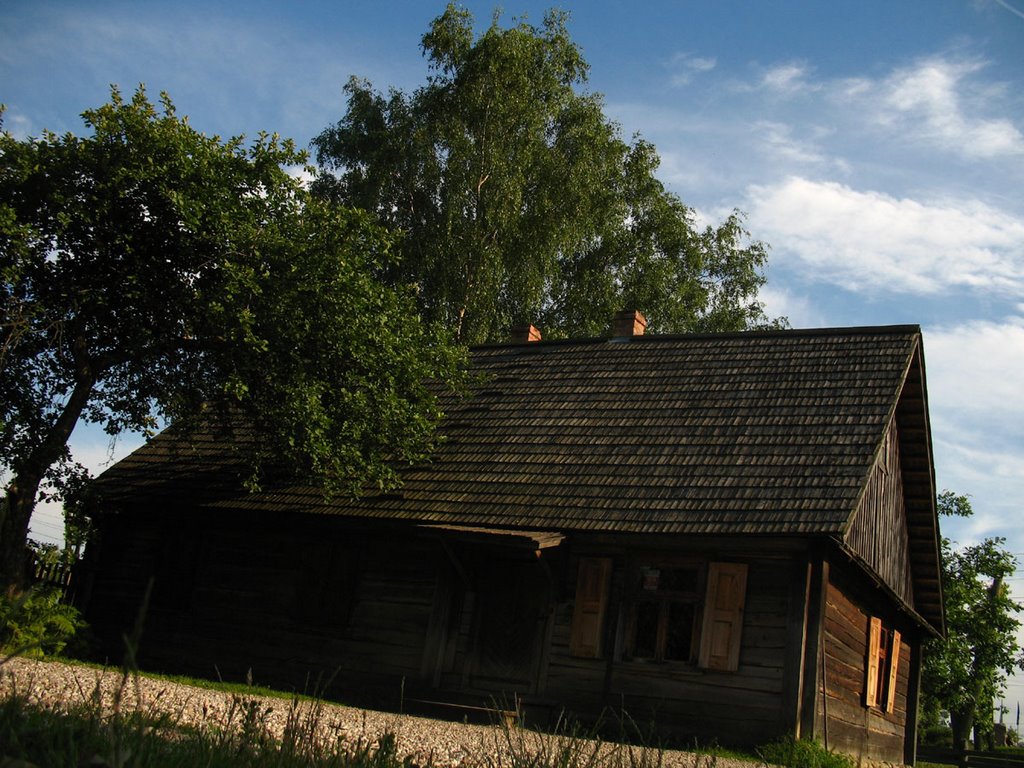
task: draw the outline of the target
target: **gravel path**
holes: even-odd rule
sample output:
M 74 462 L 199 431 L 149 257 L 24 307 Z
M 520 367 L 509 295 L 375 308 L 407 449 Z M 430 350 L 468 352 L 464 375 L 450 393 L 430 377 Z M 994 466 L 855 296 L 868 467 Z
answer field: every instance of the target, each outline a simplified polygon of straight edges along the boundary
M 0 699 L 16 692 L 41 705 L 58 709 L 90 701 L 99 689 L 105 709 L 113 709 L 116 691 L 122 690 L 122 709 L 128 711 L 137 706 L 148 712 L 167 713 L 183 724 L 200 727 L 240 727 L 246 706 L 260 712 L 269 732 L 279 738 L 290 717 L 317 723 L 317 737 L 333 743 L 339 736 L 352 745 L 374 744 L 383 733 L 394 733 L 399 757 L 409 755 L 415 765 L 426 765 L 430 759 L 437 768 L 456 768 L 482 764 L 490 768 L 510 768 L 509 738 L 517 742 L 516 752 L 551 749 L 557 737 L 545 736 L 526 730 L 460 723 L 311 702 L 294 703 L 280 698 L 250 697 L 139 677 L 123 688 L 120 671 L 102 670 L 70 664 L 13 658 L 0 665 Z M 664 751 L 661 764 L 666 768 L 753 768 L 754 763 L 722 758 L 712 761 L 706 755 L 677 751 Z M 606 745 L 604 749 L 611 759 L 601 761 L 603 766 L 630 765 L 629 756 L 612 754 L 618 745 Z

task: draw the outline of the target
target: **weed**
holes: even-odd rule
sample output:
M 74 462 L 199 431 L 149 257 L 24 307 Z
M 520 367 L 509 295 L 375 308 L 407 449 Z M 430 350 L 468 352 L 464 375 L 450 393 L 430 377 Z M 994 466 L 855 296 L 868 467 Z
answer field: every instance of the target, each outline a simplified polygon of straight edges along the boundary
M 0 595 L 0 647 L 12 655 L 23 655 L 36 658 L 60 654 L 75 635 L 85 628 L 85 624 L 75 607 L 61 603 L 60 589 L 35 587 L 21 593 L 9 592 Z
M 829 750 L 816 741 L 804 739 L 785 738 L 757 748 L 758 755 L 765 763 L 794 768 L 853 768 L 856 764 L 853 758 L 844 754 Z
M 31 691 L 12 690 L 0 703 L 0 744 L 4 744 L 0 758 L 43 766 L 69 766 L 90 765 L 105 768 L 182 767 L 200 765 L 216 768 L 239 765 L 281 768 L 411 768 L 408 761 L 399 758 L 394 734 L 386 734 L 374 741 L 359 739 L 348 741 L 338 733 L 320 727 L 320 708 L 301 707 L 295 698 L 281 739 L 275 737 L 269 719 L 272 707 L 255 699 L 234 696 L 225 716 L 209 718 L 192 726 L 169 714 L 159 714 L 137 701 L 129 705 L 123 696 L 113 711 L 102 704 L 102 695 L 96 690 L 85 700 L 50 709 L 32 703 Z

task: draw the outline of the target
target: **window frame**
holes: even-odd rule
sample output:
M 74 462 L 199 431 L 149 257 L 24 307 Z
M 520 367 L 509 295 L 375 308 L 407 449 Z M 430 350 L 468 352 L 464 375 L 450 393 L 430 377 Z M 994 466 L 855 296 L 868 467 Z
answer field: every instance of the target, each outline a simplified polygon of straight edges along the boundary
M 698 657 L 704 603 L 707 586 L 708 561 L 689 558 L 650 558 L 633 564 L 627 571 L 631 586 L 625 596 L 628 608 L 627 630 L 624 639 L 624 656 L 626 660 L 648 663 L 676 663 L 695 665 Z M 688 658 L 666 658 L 669 635 L 670 612 L 673 605 L 688 605 L 692 613 Z M 662 572 L 669 570 L 694 570 L 695 582 L 693 590 L 648 589 L 644 587 L 645 572 L 656 571 Z M 654 655 L 637 655 L 637 636 L 640 606 L 645 603 L 658 605 L 658 616 L 653 643 Z

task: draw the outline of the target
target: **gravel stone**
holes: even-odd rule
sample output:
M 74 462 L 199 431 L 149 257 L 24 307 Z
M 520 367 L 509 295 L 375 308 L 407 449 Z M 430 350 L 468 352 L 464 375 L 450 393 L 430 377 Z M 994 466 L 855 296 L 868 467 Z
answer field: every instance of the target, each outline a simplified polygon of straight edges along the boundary
M 290 717 L 293 722 L 316 723 L 315 737 L 330 745 L 341 739 L 353 749 L 375 744 L 384 733 L 395 734 L 398 757 L 409 756 L 413 765 L 423 766 L 431 763 L 438 768 L 457 768 L 482 765 L 486 768 L 512 768 L 510 740 L 518 753 L 549 750 L 558 745 L 558 737 L 523 729 L 463 723 L 363 709 L 328 703 L 243 695 L 217 691 L 138 676 L 125 680 L 119 670 L 103 670 L 61 662 L 8 658 L 0 664 L 0 699 L 16 693 L 26 697 L 30 702 L 58 711 L 99 700 L 105 713 L 138 709 L 148 713 L 164 713 L 181 725 L 203 728 L 240 728 L 247 710 L 261 717 L 270 736 L 280 738 Z M 659 756 L 655 752 L 650 768 L 752 768 L 756 763 L 668 749 Z M 605 760 L 617 749 L 630 749 L 621 745 L 602 744 L 601 765 L 643 765 L 635 754 L 633 762 L 623 754 L 623 762 Z M 579 746 L 595 745 L 576 739 Z

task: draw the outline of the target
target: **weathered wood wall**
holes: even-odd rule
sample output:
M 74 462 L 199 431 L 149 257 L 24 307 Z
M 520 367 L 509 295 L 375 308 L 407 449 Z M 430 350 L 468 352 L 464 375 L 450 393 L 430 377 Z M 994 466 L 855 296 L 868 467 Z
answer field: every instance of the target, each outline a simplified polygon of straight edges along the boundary
M 873 600 L 869 590 L 856 587 L 855 577 L 839 568 L 833 567 L 828 585 L 825 618 L 824 698 L 818 697 L 819 715 L 826 719 L 820 738 L 827 739 L 828 747 L 871 760 L 902 763 L 904 755 L 911 653 L 910 639 L 914 636 L 913 630 L 876 596 Z M 869 707 L 865 705 L 869 621 L 871 615 L 880 616 L 887 625 L 901 631 L 894 711 L 885 713 L 883 706 Z
M 525 698 L 528 715 L 568 712 L 593 719 L 608 710 L 623 712 L 643 727 L 653 724 L 674 736 L 753 746 L 792 732 L 798 713 L 803 607 L 807 554 L 799 543 L 719 541 L 713 544 L 682 538 L 577 537 L 540 554 L 482 541 L 387 529 L 317 516 L 186 515 L 170 510 L 116 516 L 105 527 L 88 615 L 114 661 L 120 657 L 120 636 L 130 628 L 150 574 L 157 578 L 138 657 L 149 667 L 241 681 L 250 669 L 256 682 L 303 690 L 318 678 L 335 680 L 327 695 L 397 706 L 401 693 L 487 704 L 514 694 Z M 629 611 L 625 578 L 638 563 L 663 561 L 678 557 L 700 562 L 731 561 L 748 565 L 738 670 L 708 671 L 691 662 L 630 660 L 624 652 Z M 830 746 L 887 760 L 902 750 L 909 660 L 901 658 L 896 711 L 890 715 L 862 707 L 868 601 L 840 577 L 828 585 L 825 632 L 827 716 Z M 602 658 L 574 658 L 569 647 L 580 557 L 610 557 L 613 563 Z
M 424 644 L 433 607 L 436 576 L 443 553 L 436 541 L 361 531 L 321 518 L 278 515 L 269 520 L 239 519 L 234 515 L 197 517 L 166 512 L 119 516 L 105 528 L 88 613 L 108 656 L 119 659 L 121 634 L 128 631 L 142 601 L 146 580 L 156 578 L 138 657 L 145 666 L 241 681 L 250 669 L 257 683 L 301 688 L 334 678 L 333 694 L 362 694 L 368 687 L 398 702 L 403 678 L 414 684 L 422 677 Z
M 892 421 L 886 435 L 884 445 L 874 466 L 846 539 L 847 543 L 909 607 L 914 607 L 909 551 L 908 527 L 896 423 Z
M 638 724 L 654 723 L 677 736 L 740 745 L 756 745 L 773 739 L 785 732 L 781 712 L 786 690 L 785 662 L 792 562 L 787 558 L 747 557 L 742 560 L 749 565 L 739 667 L 735 672 L 703 671 L 694 664 L 678 661 L 658 662 L 631 660 L 622 657 L 628 606 L 624 598 L 623 580 L 630 557 L 656 561 L 660 555 L 655 549 L 644 556 L 635 551 L 610 549 L 607 545 L 598 552 L 614 560 L 604 659 L 574 658 L 569 651 L 578 551 L 564 568 L 563 600 L 557 603 L 543 687 L 546 698 L 571 703 L 570 709 L 585 716 L 594 716 L 604 708 L 623 711 Z M 695 550 L 688 555 L 708 557 L 708 553 Z M 661 556 L 678 556 L 683 553 L 675 549 Z

